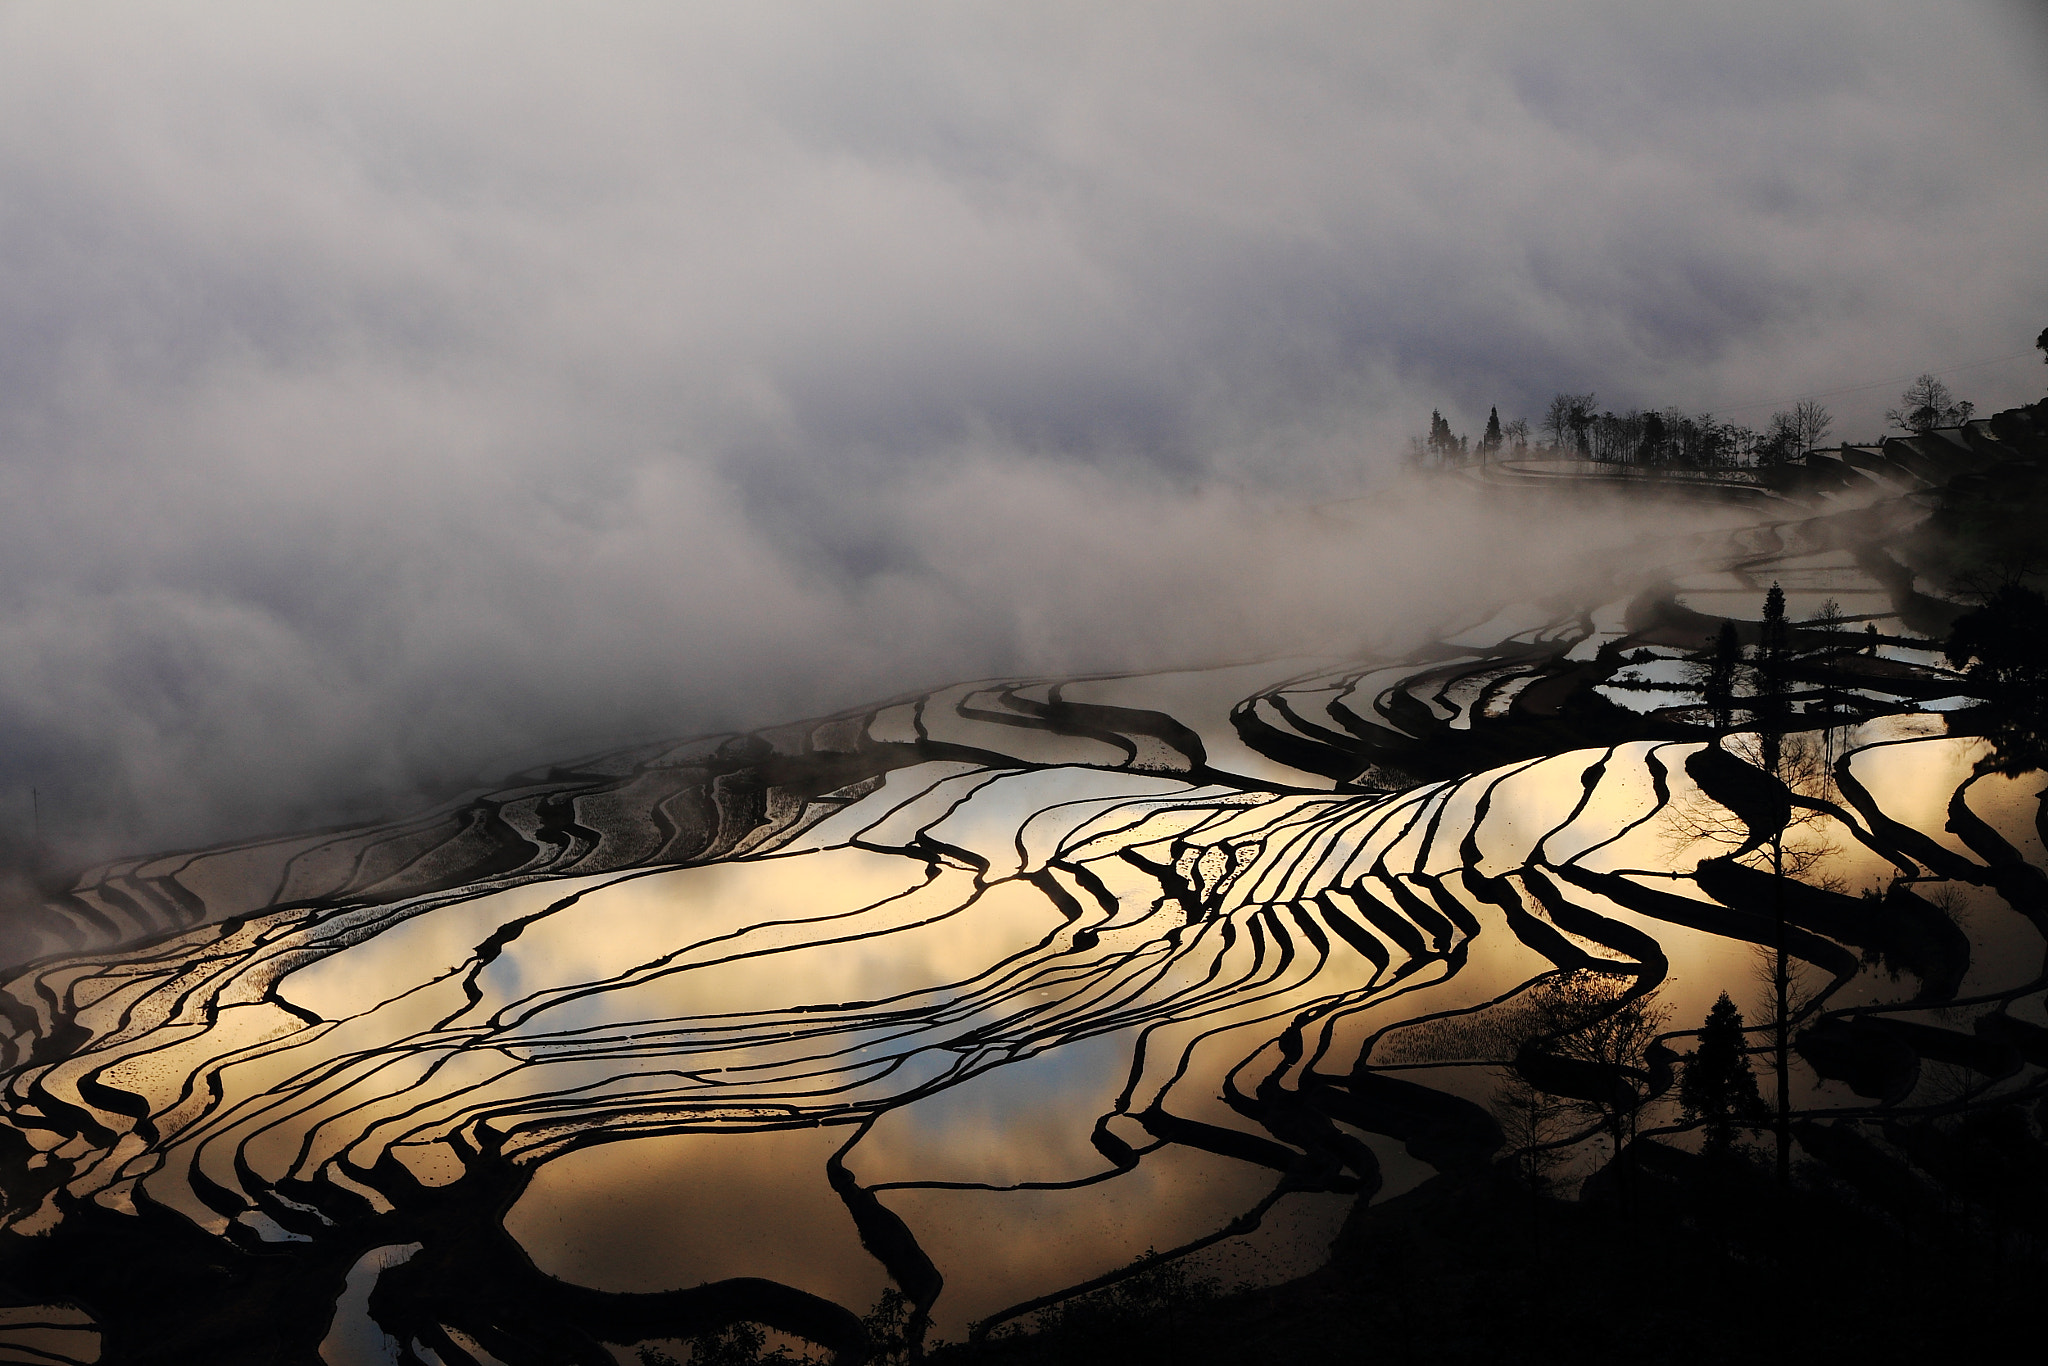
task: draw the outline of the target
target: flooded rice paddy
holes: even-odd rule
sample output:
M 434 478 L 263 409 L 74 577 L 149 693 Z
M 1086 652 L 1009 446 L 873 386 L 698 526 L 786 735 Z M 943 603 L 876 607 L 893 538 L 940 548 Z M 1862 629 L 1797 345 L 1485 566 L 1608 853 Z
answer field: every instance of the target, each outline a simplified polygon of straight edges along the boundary
M 1309 1271 L 1349 1207 L 1508 1152 L 1500 1100 L 1517 1058 L 1487 1022 L 1560 973 L 1591 973 L 1665 1022 L 1635 1075 L 1639 1128 L 1690 1145 L 1670 1079 L 1719 993 L 1760 1019 L 1760 968 L 1782 912 L 1799 982 L 1793 1104 L 1804 1124 L 2040 1089 L 2048 1060 L 2042 776 L 1985 773 L 1986 743 L 1934 710 L 1961 686 L 1869 557 L 1912 513 L 1867 497 L 1765 508 L 1657 582 L 1623 584 L 1602 604 L 1513 602 L 1403 658 L 1300 657 L 1149 676 L 984 680 L 772 730 L 639 747 L 533 771 L 405 823 L 119 862 L 90 872 L 29 920 L 0 991 L 0 1175 L 10 1274 L 27 1303 L 0 1312 L 0 1351 L 45 1361 L 178 1360 L 208 1343 L 255 1342 L 270 1359 L 337 1363 L 611 1360 L 739 1318 L 854 1354 L 867 1308 L 895 1286 L 946 1340 L 1021 1322 L 1066 1295 L 1160 1256 L 1197 1258 L 1237 1280 Z M 1754 736 L 1713 743 L 1693 657 L 1723 617 L 1752 625 L 1774 581 L 1823 680 L 1794 691 L 1792 889 L 1759 863 L 1770 803 L 1730 773 Z M 1571 1180 L 1611 1157 L 1609 1135 L 1587 1124 L 1565 1144 Z

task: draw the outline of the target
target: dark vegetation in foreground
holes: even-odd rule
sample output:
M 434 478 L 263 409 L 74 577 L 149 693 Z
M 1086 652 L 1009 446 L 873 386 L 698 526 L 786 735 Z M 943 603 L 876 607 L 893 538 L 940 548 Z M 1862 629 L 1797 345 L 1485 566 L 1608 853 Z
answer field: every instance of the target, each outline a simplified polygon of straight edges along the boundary
M 1323 1271 L 1284 1286 L 1225 1292 L 1188 1260 L 1151 1258 L 1062 1301 L 1033 1300 L 969 1344 L 926 1343 L 914 1315 L 938 1302 L 940 1275 L 907 1228 L 840 1167 L 827 1170 L 869 1248 L 904 1288 L 868 1313 L 754 1278 L 641 1294 L 605 1292 L 545 1276 L 501 1224 L 527 1178 L 483 1121 L 463 1136 L 463 1179 L 429 1187 L 387 1150 L 367 1176 L 396 1197 L 390 1217 L 363 1214 L 352 1188 L 273 1180 L 262 1204 L 298 1241 L 221 1238 L 152 1199 L 130 1214 L 70 1193 L 54 1230 L 6 1234 L 0 1300 L 31 1311 L 77 1304 L 101 1344 L 74 1362 L 312 1361 L 350 1270 L 368 1247 L 416 1247 L 377 1275 L 366 1309 L 409 1361 L 609 1364 L 615 1357 L 716 1366 L 814 1359 L 830 1343 L 843 1361 L 1216 1361 L 1376 1357 L 1388 1361 L 1702 1360 L 1710 1355 L 1945 1360 L 2002 1331 L 2048 1269 L 2048 1027 L 2008 1008 L 2048 978 L 1964 996 L 1972 948 L 1951 882 L 1982 888 L 2038 927 L 2048 924 L 2048 875 L 1954 795 L 1942 819 L 1974 859 L 1867 803 L 1862 842 L 1900 874 L 1858 892 L 1828 870 L 1820 817 L 1854 829 L 1832 737 L 1854 723 L 1943 701 L 1949 734 L 1991 740 L 1977 773 L 2031 774 L 2048 756 L 2048 610 L 2030 554 L 2048 462 L 2048 403 L 1879 451 L 1889 502 L 1982 534 L 1942 568 L 1895 559 L 1864 505 L 1767 533 L 1780 552 L 1851 549 L 1909 635 L 1885 637 L 1832 602 L 1798 623 L 1774 584 L 1756 621 L 1702 616 L 1651 586 L 1592 658 L 1554 638 L 1488 654 L 1485 669 L 1529 683 L 1499 715 L 1467 694 L 1464 731 L 1427 703 L 1472 668 L 1420 660 L 1378 715 L 1315 725 L 1277 689 L 1231 714 L 1243 742 L 1354 792 L 1382 790 L 1380 763 L 1455 778 L 1521 758 L 1644 738 L 1688 741 L 1683 767 L 1702 801 L 1656 799 L 1671 837 L 1718 846 L 1686 874 L 1703 898 L 1685 900 L 1537 856 L 1515 870 L 1529 894 L 1617 956 L 1589 957 L 1531 915 L 1514 932 L 1554 968 L 1496 1002 L 1411 1019 L 1375 1038 L 1349 1069 L 1248 1097 L 1243 1112 L 1279 1139 L 1256 1149 L 1284 1190 L 1377 1191 L 1380 1166 L 1349 1130 L 1381 1134 L 1441 1173 L 1425 1187 L 1355 1211 Z M 877 739 L 872 711 L 765 735 L 714 737 L 683 771 L 645 759 L 546 776 L 512 820 L 493 802 L 395 837 L 372 829 L 348 860 L 308 860 L 308 881 L 236 910 L 108 879 L 98 933 L 166 898 L 156 933 L 194 925 L 229 941 L 252 911 L 329 912 L 503 877 L 722 860 L 808 804 L 926 759 L 1004 766 L 1007 749 Z M 64 1189 L 74 1170 L 57 1137 L 98 1159 L 129 1119 L 156 1123 L 148 1095 L 108 1083 L 101 1065 L 66 1098 L 39 1089 L 0 1136 L 0 1185 L 21 1201 Z M 1653 941 L 1572 901 L 1557 878 L 1588 889 L 1749 945 L 1768 996 L 1749 1027 L 1726 995 L 1697 1025 L 1655 999 L 1670 966 Z M 1214 777 L 1197 734 L 1165 714 L 1066 703 L 1056 693 L 998 701 L 1000 723 L 1103 737 L 1137 762 L 1136 735 L 1161 744 L 1190 783 Z M 15 996 L 11 1024 L 55 1056 L 76 1049 L 117 978 L 109 971 Z M 1874 1006 L 1834 1001 L 1802 961 L 1847 984 L 1871 969 L 1916 980 Z M 1398 1069 L 1456 1065 L 1502 1085 L 1481 1100 L 1405 1080 Z M 1504 879 L 1476 874 L 1476 841 L 1458 855 L 1474 893 L 1512 914 L 1525 904 Z M 1193 921 L 1209 893 L 1163 863 L 1145 873 Z M 214 1007 L 175 956 L 142 981 Z M 1793 1106 L 1793 1068 L 1840 1086 L 1817 1111 Z M 229 1218 L 245 1207 L 194 1168 L 193 1198 Z M 1642 712 L 1598 691 L 1633 687 L 1677 698 Z M 87 922 L 56 910 L 50 922 L 80 950 Z M 646 784 L 587 825 L 597 797 Z M 1419 943 L 1416 914 L 1386 920 Z M 1581 775 L 1589 800 L 1608 760 Z
M 1858 1139 L 1842 1136 L 1842 1165 L 1868 1185 L 1862 1190 L 1838 1169 L 1811 1162 L 1790 1198 L 1780 1204 L 1765 1165 L 1738 1160 L 1708 1172 L 1699 1158 L 1644 1140 L 1631 1149 L 1633 1196 L 1619 1199 L 1613 1168 L 1577 1203 L 1535 1196 L 1499 1168 L 1442 1176 L 1399 1198 L 1354 1211 L 1323 1270 L 1286 1285 L 1232 1294 L 1171 1282 L 1137 1287 L 1098 1307 L 1073 1309 L 1041 1333 L 935 1352 L 937 1363 L 1075 1363 L 1344 1362 L 1433 1363 L 1786 1360 L 1943 1361 L 2023 1335 L 2045 1269 L 2041 1148 L 2022 1124 L 1995 1116 L 1945 1129 L 1925 1125 L 1915 1134 L 1955 1183 L 1930 1189 L 1924 1171 L 1894 1170 Z M 2007 1196 L 1980 1205 L 1960 1188 L 1987 1179 Z M 2032 1162 L 2032 1180 L 2009 1190 L 2014 1159 Z
M 1096 1362 L 1167 1366 L 1260 1362 L 1543 1363 L 1784 1361 L 1940 1362 L 2028 1339 L 2048 1262 L 2048 1149 L 2037 1134 L 2046 1116 L 2011 1108 L 1885 1125 L 1879 1142 L 1848 1125 L 1804 1126 L 1799 1138 L 1810 1151 L 1789 1193 L 1779 1194 L 1764 1151 L 1740 1148 L 1718 1161 L 1644 1138 L 1588 1182 L 1580 1200 L 1535 1194 L 1507 1161 L 1444 1174 L 1399 1197 L 1354 1209 L 1320 1271 L 1283 1285 L 1228 1291 L 1171 1261 L 1052 1311 L 1031 1331 L 936 1347 L 923 1358 L 937 1366 L 1078 1366 Z M 765 1348 L 760 1332 L 745 1324 L 692 1345 L 696 1366 L 738 1366 L 810 1358 Z M 909 1362 L 901 1303 L 890 1297 L 866 1321 L 881 1363 Z M 646 1349 L 642 1361 L 660 1366 L 686 1358 Z
M 1999 1096 L 1977 1082 L 1958 1083 L 1949 1101 L 1899 1108 L 1913 1081 L 1880 1077 L 1882 1048 L 1823 1024 L 1804 1027 L 1785 948 L 1788 896 L 1771 896 L 1777 943 L 1766 964 L 1776 996 L 1754 1038 L 1725 993 L 1679 1055 L 1664 1047 L 1666 1012 L 1617 973 L 1559 973 L 1480 1052 L 1514 1060 L 1493 1109 L 1506 1144 L 1445 1162 L 1446 1148 L 1429 1144 L 1440 1175 L 1379 1205 L 1360 1198 L 1320 1270 L 1284 1285 L 1228 1290 L 1183 1261 L 1142 1258 L 1123 1278 L 969 1342 L 922 1344 L 907 1301 L 892 1290 L 863 1322 L 877 1362 L 947 1366 L 1358 1361 L 1437 1363 L 1784 1360 L 1945 1361 L 2026 1341 L 2048 1265 L 2048 1095 L 2036 1084 Z M 1958 720 L 1993 742 L 1980 770 L 2018 776 L 2048 765 L 2048 598 L 2027 583 L 2041 571 L 2032 539 L 2045 503 L 2039 465 L 2026 463 L 1953 490 L 1935 508 L 1943 541 L 1967 546 L 1946 567 L 1950 583 L 1977 580 L 1977 607 L 1954 615 L 1943 651 L 1977 705 Z M 1752 653 L 1729 624 L 1694 657 L 1694 684 L 1713 742 L 1689 770 L 1743 816 L 1723 833 L 1772 885 L 1807 892 L 1785 840 L 1805 786 L 1791 734 L 1794 698 L 1825 714 L 1865 644 L 1818 630 L 1802 648 L 1774 585 Z M 1952 1041 L 1988 1056 L 1930 1056 L 1937 1075 L 2010 1074 L 1987 1054 L 2005 1045 L 2037 1063 L 2048 1059 L 2048 1029 L 2007 1019 Z M 1859 1115 L 1818 1122 L 1791 1109 L 1786 1080 L 1793 1052 L 1880 1102 Z M 806 1361 L 743 1323 L 689 1345 L 697 1366 Z M 1610 1159 L 1567 1200 L 1555 1166 L 1593 1134 Z M 1683 1124 L 1639 1135 L 1639 1121 L 1660 1094 L 1679 1100 Z M 1752 810 L 1766 789 L 1783 797 L 1775 819 Z M 1698 1132 L 1697 1150 L 1670 1142 L 1681 1129 Z M 1875 914 L 1889 902 L 1875 888 L 1863 896 Z M 649 1366 L 682 1359 L 643 1348 Z M 1726 733 L 1742 720 L 1747 746 Z

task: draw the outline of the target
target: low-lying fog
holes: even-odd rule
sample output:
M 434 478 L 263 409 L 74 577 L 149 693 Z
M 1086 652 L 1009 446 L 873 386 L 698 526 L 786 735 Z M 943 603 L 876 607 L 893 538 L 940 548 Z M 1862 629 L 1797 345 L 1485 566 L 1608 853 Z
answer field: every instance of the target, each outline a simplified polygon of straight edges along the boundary
M 567 752 L 614 737 L 755 725 L 971 675 L 1143 668 L 1394 642 L 1515 598 L 1574 591 L 1619 548 L 1670 534 L 1587 505 L 1535 515 L 1408 487 L 1343 521 L 1313 509 L 1396 480 L 1399 452 L 1436 407 L 1476 437 L 1490 407 L 1534 421 L 1555 389 L 1761 421 L 1789 396 L 1997 357 L 1952 379 L 1983 410 L 2038 397 L 2039 227 L 2048 198 L 2038 25 L 2018 6 L 1836 2 L 1663 13 L 1586 2 L 1503 16 L 1474 4 L 1114 7 L 826 6 L 786 12 L 510 7 L 8 6 L 0 16 L 0 820 L 18 847 L 38 788 L 42 834 L 66 858 L 278 828 L 415 799 L 508 753 Z M 1831 396 L 1840 437 L 1874 437 L 1896 385 Z
M 1669 534 L 1729 520 L 1728 511 L 1652 514 L 1597 503 L 1521 502 L 1442 479 L 1402 481 L 1325 512 L 1224 487 L 1185 489 L 1164 478 L 973 451 L 917 480 L 835 491 L 844 506 L 804 538 L 749 513 L 742 492 L 687 462 L 651 463 L 626 476 L 631 488 L 577 512 L 560 506 L 579 492 L 478 483 L 473 497 L 431 488 L 409 507 L 378 479 L 339 480 L 317 507 L 273 506 L 255 538 L 218 524 L 203 500 L 182 520 L 208 527 L 215 551 L 178 557 L 149 583 L 41 593 L 12 624 L 14 666 L 17 706 L 37 725 L 45 834 L 63 842 L 103 822 L 112 839 L 186 842 L 365 813 L 522 753 L 529 763 L 639 736 L 767 724 L 969 677 L 1176 668 L 1291 653 L 1401 649 L 1425 634 L 1482 619 L 1507 600 L 1596 597 L 1615 570 L 1657 562 Z

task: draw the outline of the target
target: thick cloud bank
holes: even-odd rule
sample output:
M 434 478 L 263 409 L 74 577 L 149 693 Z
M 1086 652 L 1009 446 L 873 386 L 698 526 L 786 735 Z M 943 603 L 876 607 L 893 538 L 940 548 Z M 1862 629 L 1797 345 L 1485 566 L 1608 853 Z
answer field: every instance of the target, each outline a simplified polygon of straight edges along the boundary
M 1633 5 L 928 5 L 741 7 L 8 5 L 0 26 L 0 810 L 42 788 L 49 834 L 78 846 L 194 838 L 295 819 L 354 793 L 399 794 L 505 751 L 599 734 L 757 723 L 956 675 L 1152 665 L 1371 639 L 1480 600 L 1503 566 L 1576 564 L 1588 527 L 1494 529 L 1466 507 L 1410 508 L 1366 536 L 1300 510 L 1378 484 L 1433 406 L 1475 432 L 1489 404 L 1532 417 L 1554 389 L 1596 390 L 1606 403 L 1738 408 L 2023 351 L 2047 318 L 2048 104 L 2040 26 L 2020 7 L 1843 1 L 1663 10 Z M 1984 409 L 2040 396 L 2039 359 L 2027 354 L 1950 378 Z M 1841 436 L 1875 436 L 1890 390 L 1831 397 Z

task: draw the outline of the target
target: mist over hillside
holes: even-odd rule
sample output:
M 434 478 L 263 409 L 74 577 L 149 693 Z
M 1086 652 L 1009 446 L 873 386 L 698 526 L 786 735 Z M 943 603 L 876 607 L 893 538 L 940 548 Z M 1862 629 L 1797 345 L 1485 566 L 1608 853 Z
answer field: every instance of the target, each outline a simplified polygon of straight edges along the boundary
M 2048 19 L 2019 0 L 1784 0 L 1681 9 L 1599 0 L 976 5 L 944 0 L 740 8 L 375 0 L 333 6 L 0 4 L 0 1357 L 103 1366 L 913 1365 L 1274 1359 L 1597 1360 L 1608 1354 L 1951 1360 L 2010 1320 L 2048 1273 L 2048 367 Z
M 1506 526 L 1411 501 L 1399 527 L 1346 537 L 1307 529 L 1308 508 L 1382 485 L 1432 407 L 1475 432 L 1489 404 L 1533 419 L 1555 389 L 1719 411 L 2002 356 L 1952 378 L 1984 411 L 2038 396 L 2029 330 L 2048 304 L 2031 269 L 2044 208 L 2039 26 L 2024 7 L 1818 3 L 1644 19 L 1625 7 L 1579 3 L 1505 17 L 1464 5 L 1117 8 L 824 7 L 800 17 L 456 5 L 283 15 L 258 6 L 129 6 L 117 22 L 67 6 L 15 5 L 0 14 L 0 478 L 0 807 L 76 857 L 399 808 L 505 755 L 769 722 L 963 676 L 1145 667 L 1400 635 L 1479 609 L 1502 567 L 1543 584 L 1565 548 L 1627 543 L 1632 530 Z M 1896 384 L 1830 398 L 1845 437 L 1875 436 Z

